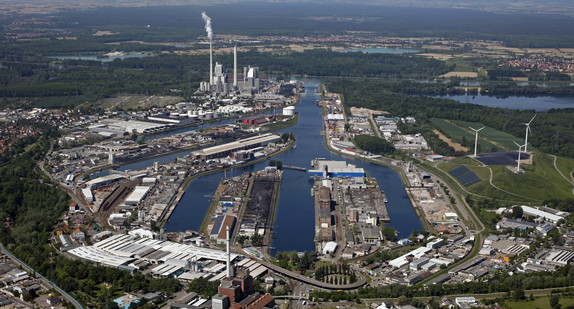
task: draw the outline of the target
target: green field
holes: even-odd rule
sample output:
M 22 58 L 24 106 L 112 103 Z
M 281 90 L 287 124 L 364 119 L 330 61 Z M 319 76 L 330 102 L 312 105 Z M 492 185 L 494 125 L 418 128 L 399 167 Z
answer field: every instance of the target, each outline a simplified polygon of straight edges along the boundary
M 550 297 L 537 297 L 532 301 L 507 301 L 503 304 L 508 308 L 511 309 L 527 309 L 546 308 L 550 308 Z M 574 298 L 569 298 L 561 297 L 559 301 L 563 308 L 574 305 Z
M 448 161 L 448 162 L 452 164 L 465 165 L 469 166 L 470 165 L 479 166 L 483 164 L 480 162 L 470 157 L 466 156 L 461 156 L 463 157 L 458 157 L 452 160 Z M 454 168 L 455 167 L 451 168 L 454 169 Z
M 458 159 L 449 162 L 445 162 L 438 165 L 441 170 L 448 172 L 462 165 L 466 166 L 478 176 L 482 181 L 465 189 L 480 196 L 485 196 L 502 200 L 522 202 L 540 202 L 546 199 L 564 199 L 573 197 L 572 191 L 573 185 L 562 177 L 558 172 L 554 166 L 554 158 L 548 155 L 537 153 L 534 156 L 532 165 L 523 164 L 521 167 L 525 172 L 524 174 L 516 174 L 509 170 L 508 166 L 495 166 L 483 167 L 472 164 L 467 164 L 466 160 Z M 570 172 L 574 167 L 574 162 L 566 159 L 560 159 L 559 161 L 563 167 L 563 173 L 570 168 Z M 490 172 L 491 168 L 493 175 L 493 183 L 496 188 L 489 184 Z
M 462 144 L 463 138 L 467 140 L 470 147 L 472 153 L 474 150 L 474 145 L 475 135 L 473 131 L 468 128 L 468 126 L 461 125 L 460 127 L 452 123 L 458 123 L 456 122 L 451 123 L 444 119 L 436 118 L 432 118 L 431 122 L 443 132 L 450 138 Z M 498 151 L 506 151 L 503 147 L 493 144 L 481 137 L 482 136 L 482 132 L 486 130 L 486 128 L 479 132 L 479 137 L 478 142 L 480 153 L 492 152 L 495 148 L 497 152 Z M 479 124 L 474 124 L 473 128 L 477 129 L 483 126 Z
M 506 148 L 509 150 L 515 151 L 517 147 L 516 146 L 513 141 L 515 141 L 520 144 L 523 144 L 523 138 L 515 137 L 509 134 L 484 125 L 480 123 L 473 122 L 459 121 L 451 121 L 458 125 L 466 128 L 470 126 L 476 129 L 480 128 L 484 126 L 485 128 L 479 132 L 479 139 L 483 138 L 490 141 L 498 146 L 502 146 L 502 148 Z M 534 148 L 529 145 L 528 149 L 534 150 Z
M 455 64 L 456 66 L 454 70 L 456 72 L 472 72 L 474 71 L 474 67 L 472 63 L 472 61 L 462 57 L 456 57 L 448 60 L 445 62 L 449 65 Z
M 557 166 L 564 176 L 573 181 L 571 175 L 570 177 L 571 174 L 574 170 L 574 161 L 570 159 L 566 158 L 558 157 L 557 162 Z

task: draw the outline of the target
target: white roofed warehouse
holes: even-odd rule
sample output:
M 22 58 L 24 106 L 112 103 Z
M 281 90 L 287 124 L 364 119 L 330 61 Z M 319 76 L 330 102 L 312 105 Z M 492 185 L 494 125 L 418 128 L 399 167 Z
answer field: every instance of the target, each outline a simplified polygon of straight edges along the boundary
M 192 157 L 206 160 L 211 159 L 224 157 L 233 153 L 239 150 L 245 150 L 267 145 L 280 139 L 280 135 L 269 133 L 238 140 L 230 143 L 215 146 L 191 152 Z

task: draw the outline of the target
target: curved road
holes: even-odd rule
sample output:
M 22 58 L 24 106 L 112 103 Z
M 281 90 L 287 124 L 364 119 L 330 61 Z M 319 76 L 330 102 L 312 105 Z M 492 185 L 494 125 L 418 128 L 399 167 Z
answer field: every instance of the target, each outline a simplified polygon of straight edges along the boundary
M 574 181 L 573 183 L 572 179 L 568 179 L 557 166 L 557 156 L 555 155 L 549 155 L 552 156 L 554 159 L 554 163 L 553 161 L 554 167 L 561 176 L 567 181 L 571 184 L 574 185 Z M 570 174 L 571 178 L 572 176 L 572 171 Z
M 313 286 L 325 289 L 332 290 L 351 290 L 356 289 L 366 284 L 366 280 L 363 276 L 359 277 L 358 281 L 350 284 L 344 285 L 340 285 L 330 284 L 313 279 L 296 273 L 262 260 L 258 260 L 259 263 L 270 269 L 274 271 L 282 274 L 289 278 L 309 284 Z

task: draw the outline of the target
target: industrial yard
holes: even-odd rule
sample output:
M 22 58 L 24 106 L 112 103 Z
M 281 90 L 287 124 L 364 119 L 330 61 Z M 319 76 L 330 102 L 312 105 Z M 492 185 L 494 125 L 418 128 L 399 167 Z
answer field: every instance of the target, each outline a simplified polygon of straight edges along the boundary
M 380 228 L 382 222 L 390 222 L 390 218 L 386 208 L 386 196 L 379 187 L 375 179 L 366 177 L 364 170 L 348 164 L 344 161 L 330 161 L 316 158 L 313 162 L 313 169 L 309 170 L 309 175 L 314 178 L 314 186 L 311 193 L 315 198 L 315 211 L 317 251 L 327 255 L 341 256 L 344 247 L 362 247 L 362 244 L 368 244 L 381 245 L 384 241 Z
M 206 233 L 212 241 L 220 244 L 226 242 L 226 229 L 229 228 L 232 240 L 242 246 L 259 248 L 246 249 L 249 251 L 267 254 L 272 237 L 272 228 L 275 215 L 277 200 L 283 172 L 273 167 L 271 167 L 252 173 L 247 173 L 227 179 L 221 181 L 215 193 L 212 203 L 211 211 L 206 216 Z

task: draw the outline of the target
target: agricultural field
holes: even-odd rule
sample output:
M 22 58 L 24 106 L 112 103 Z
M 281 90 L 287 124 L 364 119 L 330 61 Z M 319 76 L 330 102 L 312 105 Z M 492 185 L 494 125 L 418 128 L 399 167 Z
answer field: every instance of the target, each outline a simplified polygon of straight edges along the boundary
M 462 141 L 466 141 L 466 144 L 470 146 L 471 152 L 475 151 L 474 150 L 474 145 L 475 135 L 473 131 L 466 126 L 460 125 L 453 121 L 437 118 L 432 118 L 431 121 L 436 127 L 448 137 L 464 145 L 465 143 Z M 483 153 L 497 151 L 507 151 L 503 147 L 490 142 L 481 137 L 483 132 L 488 128 L 485 128 L 479 132 L 478 147 L 479 150 L 478 153 Z M 483 126 L 479 124 L 473 124 L 478 127 L 472 127 L 477 129 Z M 495 129 L 489 128 L 493 131 Z
M 515 141 L 520 144 L 523 144 L 524 137 L 518 138 L 506 133 L 487 126 L 479 132 L 479 139 L 483 138 L 484 139 L 500 147 L 513 151 L 517 150 L 517 148 L 513 141 Z M 476 129 L 480 128 L 484 126 L 483 124 L 474 122 L 458 121 L 451 121 L 456 125 L 467 128 L 470 126 Z M 534 150 L 534 147 L 529 146 L 528 148 Z

